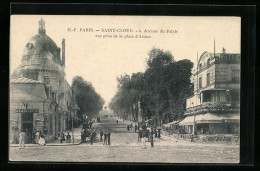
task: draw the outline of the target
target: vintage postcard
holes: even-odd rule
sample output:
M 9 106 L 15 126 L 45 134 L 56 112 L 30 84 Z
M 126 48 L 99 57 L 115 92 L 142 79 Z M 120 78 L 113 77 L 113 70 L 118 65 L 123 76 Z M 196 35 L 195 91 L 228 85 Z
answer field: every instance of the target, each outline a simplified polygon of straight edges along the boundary
M 241 17 L 225 17 L 151 16 L 89 15 L 11 15 L 10 36 L 10 94 L 9 127 L 9 161 L 73 162 L 131 162 L 154 163 L 240 163 L 240 90 L 241 48 Z

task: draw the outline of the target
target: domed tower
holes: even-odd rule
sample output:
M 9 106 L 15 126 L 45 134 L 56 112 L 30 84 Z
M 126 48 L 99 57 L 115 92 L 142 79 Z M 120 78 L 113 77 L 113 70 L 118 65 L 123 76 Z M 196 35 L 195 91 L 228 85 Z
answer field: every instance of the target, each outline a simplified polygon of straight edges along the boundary
M 55 100 L 56 98 L 56 94 L 61 92 L 63 88 L 65 74 L 64 70 L 65 66 L 65 39 L 62 40 L 62 60 L 60 54 L 61 50 L 56 44 L 50 37 L 46 35 L 45 24 L 44 20 L 42 18 L 39 22 L 39 26 L 38 33 L 29 40 L 25 46 L 19 70 L 20 70 L 20 76 L 39 81 L 45 84 L 47 88 L 47 96 L 53 96 L 53 93 L 55 93 Z

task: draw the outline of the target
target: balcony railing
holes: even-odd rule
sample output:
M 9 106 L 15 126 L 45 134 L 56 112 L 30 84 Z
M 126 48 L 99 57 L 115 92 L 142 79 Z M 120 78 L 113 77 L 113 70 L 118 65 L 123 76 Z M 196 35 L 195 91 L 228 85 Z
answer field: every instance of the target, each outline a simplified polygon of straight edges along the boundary
M 232 112 L 239 111 L 240 105 L 240 103 L 238 102 L 220 102 L 216 103 L 212 102 L 205 102 L 202 104 L 197 106 L 191 107 L 186 110 L 185 115 L 188 115 L 198 113 L 216 112 Z

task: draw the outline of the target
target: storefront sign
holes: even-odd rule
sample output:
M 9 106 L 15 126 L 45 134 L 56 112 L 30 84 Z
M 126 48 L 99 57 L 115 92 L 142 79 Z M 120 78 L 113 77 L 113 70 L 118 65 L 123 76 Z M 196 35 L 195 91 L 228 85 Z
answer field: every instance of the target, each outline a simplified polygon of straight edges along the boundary
M 43 121 L 37 120 L 35 122 L 36 126 L 40 127 L 43 126 L 44 126 L 44 125 Z
M 16 109 L 16 113 L 39 113 L 39 109 Z

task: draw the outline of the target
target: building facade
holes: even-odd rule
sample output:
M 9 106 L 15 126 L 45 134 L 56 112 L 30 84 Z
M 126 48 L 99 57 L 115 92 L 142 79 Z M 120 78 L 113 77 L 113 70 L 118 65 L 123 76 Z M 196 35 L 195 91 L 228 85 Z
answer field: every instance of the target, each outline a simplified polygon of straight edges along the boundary
M 22 130 L 27 131 L 40 130 L 46 134 L 46 140 L 56 138 L 61 130 L 65 130 L 70 128 L 71 117 L 73 112 L 70 110 L 75 104 L 74 95 L 72 89 L 66 80 L 65 67 L 65 39 L 62 40 L 62 51 L 50 37 L 46 35 L 45 24 L 43 18 L 39 22 L 39 28 L 38 33 L 29 40 L 25 46 L 20 65 L 15 70 L 11 77 L 10 88 L 10 140 L 14 140 L 18 132 Z
M 199 133 L 222 134 L 233 134 L 238 133 L 240 128 L 239 124 L 240 116 L 239 110 L 240 104 L 240 54 L 226 53 L 224 47 L 222 53 L 211 53 L 206 51 L 202 53 L 198 61 L 196 70 L 192 76 L 191 80 L 194 85 L 194 95 L 186 100 L 186 110 L 185 114 L 186 118 L 178 124 L 184 127 L 186 133 Z

